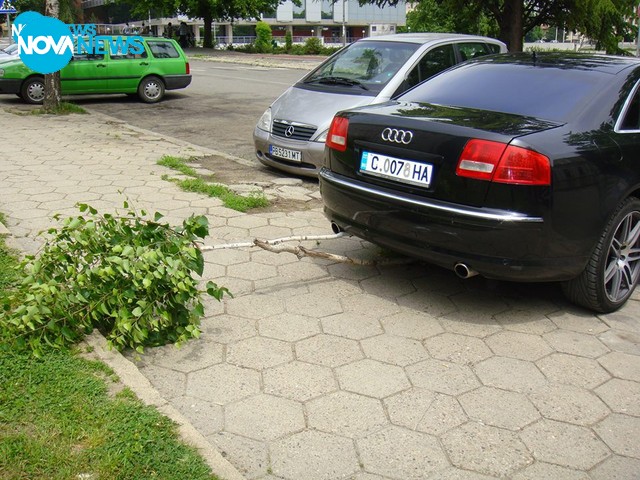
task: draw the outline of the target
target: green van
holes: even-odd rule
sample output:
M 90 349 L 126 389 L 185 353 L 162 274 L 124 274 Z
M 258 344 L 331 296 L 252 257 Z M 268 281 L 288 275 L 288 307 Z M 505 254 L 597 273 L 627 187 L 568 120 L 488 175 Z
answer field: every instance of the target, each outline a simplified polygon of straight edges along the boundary
M 137 94 L 144 103 L 155 103 L 162 99 L 166 90 L 180 89 L 188 86 L 191 81 L 190 67 L 184 52 L 175 40 L 156 37 L 143 37 L 144 52 L 138 53 L 111 52 L 109 47 L 104 48 L 105 54 L 75 54 L 69 64 L 60 71 L 62 95 L 85 94 Z M 44 76 L 29 68 L 17 57 L 15 60 L 0 63 L 0 94 L 16 94 L 27 103 L 40 104 L 44 98 Z

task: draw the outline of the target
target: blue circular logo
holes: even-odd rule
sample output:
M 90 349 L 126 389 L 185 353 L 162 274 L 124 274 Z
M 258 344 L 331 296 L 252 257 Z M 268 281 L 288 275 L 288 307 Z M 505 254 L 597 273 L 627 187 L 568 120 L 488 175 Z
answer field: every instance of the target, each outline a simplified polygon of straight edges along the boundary
M 46 74 L 57 72 L 69 63 L 73 55 L 73 41 L 69 27 L 60 20 L 42 15 L 36 12 L 29 11 L 17 16 L 14 23 L 15 28 L 13 38 L 19 47 L 19 56 L 26 66 L 39 73 Z

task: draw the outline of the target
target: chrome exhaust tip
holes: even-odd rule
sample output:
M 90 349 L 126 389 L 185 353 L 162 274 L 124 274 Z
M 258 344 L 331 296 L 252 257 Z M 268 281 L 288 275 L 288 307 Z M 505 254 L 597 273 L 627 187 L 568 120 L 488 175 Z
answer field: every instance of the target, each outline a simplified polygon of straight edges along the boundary
M 344 232 L 344 230 L 338 225 L 334 222 L 331 222 L 331 228 L 333 232 L 334 233 L 336 234 Z
M 459 278 L 466 279 L 470 278 L 474 276 L 478 275 L 478 272 L 474 270 L 467 265 L 463 263 L 457 263 L 454 267 L 454 272 Z

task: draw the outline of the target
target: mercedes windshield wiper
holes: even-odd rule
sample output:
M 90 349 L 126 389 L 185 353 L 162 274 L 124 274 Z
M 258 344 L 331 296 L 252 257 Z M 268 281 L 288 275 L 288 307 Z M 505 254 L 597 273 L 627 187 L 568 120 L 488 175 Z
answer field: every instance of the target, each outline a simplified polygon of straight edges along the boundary
M 365 90 L 370 90 L 365 85 L 358 81 L 350 78 L 337 76 L 329 76 L 325 77 L 318 77 L 311 79 L 305 81 L 305 83 L 319 83 L 339 85 L 357 86 Z

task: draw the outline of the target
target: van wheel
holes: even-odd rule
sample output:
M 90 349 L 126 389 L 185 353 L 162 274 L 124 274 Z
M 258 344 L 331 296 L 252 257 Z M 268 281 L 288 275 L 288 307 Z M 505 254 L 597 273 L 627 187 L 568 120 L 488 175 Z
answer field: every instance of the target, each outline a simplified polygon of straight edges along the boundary
M 26 103 L 33 104 L 42 104 L 44 99 L 44 94 L 45 88 L 44 79 L 41 77 L 31 77 L 22 84 L 20 96 Z
M 150 76 L 142 80 L 138 88 L 138 95 L 143 102 L 148 103 L 155 103 L 161 100 L 164 95 L 165 89 L 163 81 L 159 78 L 154 76 Z
M 563 284 L 563 290 L 568 299 L 575 303 L 602 313 L 610 313 L 621 307 L 632 294 L 638 282 L 640 275 L 640 200 L 636 198 L 629 198 L 620 204 L 611 217 L 600 238 L 583 273 L 578 277 Z

